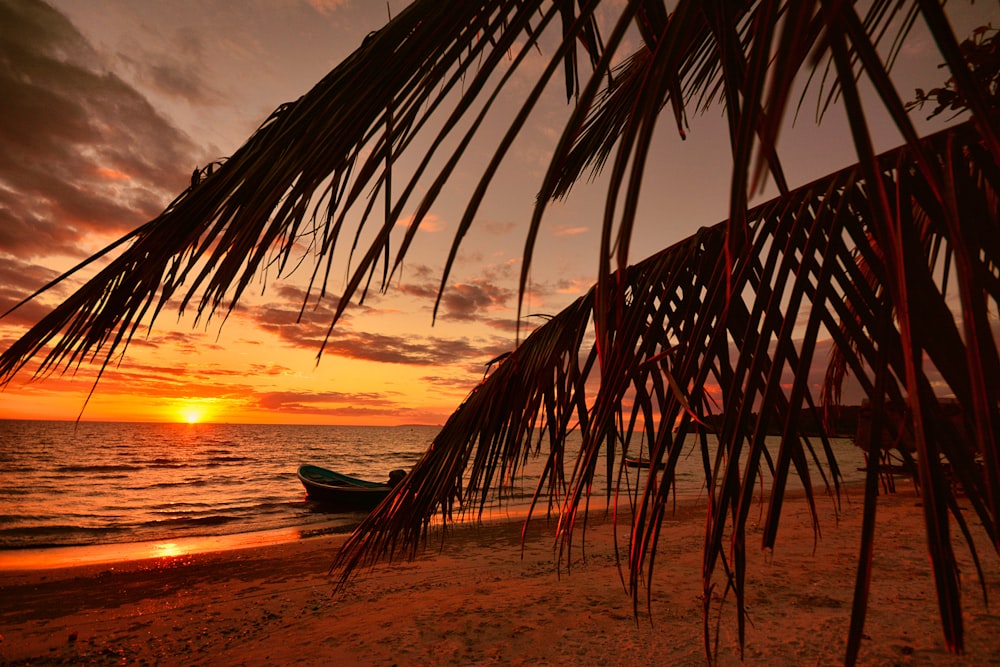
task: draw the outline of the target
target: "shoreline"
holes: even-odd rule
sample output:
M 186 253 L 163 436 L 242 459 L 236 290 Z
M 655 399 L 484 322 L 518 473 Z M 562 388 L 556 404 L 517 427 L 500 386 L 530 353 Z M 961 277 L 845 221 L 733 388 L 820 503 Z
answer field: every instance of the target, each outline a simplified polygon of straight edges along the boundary
M 351 524 L 333 523 L 311 523 L 287 527 L 210 535 L 179 536 L 159 539 L 71 545 L 62 545 L 0 549 L 0 576 L 38 570 L 50 570 L 83 566 L 123 564 L 135 561 L 162 559 L 273 546 L 326 536 L 342 544 L 361 521 L 360 517 Z M 505 508 L 489 508 L 482 519 L 464 519 L 460 517 L 453 521 L 455 525 L 523 521 L 530 505 L 524 503 Z M 439 516 L 432 520 L 432 526 L 439 525 Z
M 351 522 L 332 521 L 229 533 L 201 535 L 184 535 L 155 539 L 87 544 L 0 548 L 0 574 L 40 570 L 49 570 L 91 565 L 101 565 L 230 551 L 276 545 L 320 537 L 340 538 L 342 543 L 363 520 L 363 514 Z M 482 518 L 465 518 L 458 513 L 448 525 L 484 524 L 522 521 L 527 518 L 530 502 L 516 502 L 508 506 L 487 507 Z M 678 500 L 678 505 L 698 502 L 699 498 L 692 496 Z M 533 521 L 545 521 L 543 510 L 536 510 L 537 514 Z M 601 499 L 592 511 L 604 511 Z M 440 516 L 431 520 L 431 526 L 440 526 Z
M 68 568 L 93 565 L 103 565 L 237 550 L 286 543 L 311 537 L 303 532 L 315 532 L 326 535 L 348 535 L 350 532 L 333 532 L 313 531 L 303 528 L 285 528 L 218 535 L 191 536 L 166 539 L 82 545 L 35 547 L 0 550 L 0 575 L 5 573 Z
M 266 545 L 161 558 L 0 573 L 0 664 L 53 664 L 64 662 L 183 664 L 483 664 L 704 664 L 701 553 L 704 536 L 703 503 L 678 504 L 678 512 L 665 519 L 650 589 L 640 591 L 637 610 L 620 583 L 615 553 L 627 547 L 627 527 L 619 522 L 617 534 L 603 512 L 592 512 L 586 531 L 575 534 L 569 570 L 554 548 L 554 524 L 539 516 L 532 520 L 522 551 L 521 520 L 515 517 L 451 525 L 442 545 L 436 529 L 417 558 L 362 569 L 339 591 L 327 571 L 346 535 L 324 535 Z M 818 498 L 822 534 L 814 550 L 811 520 L 800 494 L 788 494 L 775 552 L 765 555 L 755 544 L 762 530 L 753 518 L 748 526 L 748 624 L 744 664 L 842 664 L 851 606 L 861 510 L 861 492 L 848 488 L 837 520 L 828 496 Z M 962 576 L 967 655 L 957 657 L 945 651 L 915 493 L 900 483 L 896 494 L 880 498 L 873 581 L 860 664 L 988 664 L 1000 660 L 1000 613 L 985 608 L 967 549 L 955 543 Z M 719 664 L 739 664 L 734 605 L 730 595 L 719 621 Z M 1000 590 L 1000 562 L 985 545 L 980 551 L 989 592 Z M 713 598 L 711 624 L 719 620 L 719 600 Z

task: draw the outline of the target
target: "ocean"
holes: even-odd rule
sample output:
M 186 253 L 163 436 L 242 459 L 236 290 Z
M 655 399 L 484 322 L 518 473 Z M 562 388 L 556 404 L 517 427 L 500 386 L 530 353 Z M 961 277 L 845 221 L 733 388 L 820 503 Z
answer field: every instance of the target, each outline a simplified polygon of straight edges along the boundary
M 365 427 L 331 426 L 0 421 L 0 551 L 106 545 L 293 531 L 296 536 L 349 531 L 364 517 L 357 513 L 331 513 L 307 498 L 295 472 L 301 463 L 310 463 L 373 481 L 387 480 L 390 470 L 412 468 L 440 430 L 432 426 Z M 692 445 L 689 454 L 683 455 L 676 476 L 677 497 L 705 497 L 701 458 Z M 861 479 L 862 454 L 847 439 L 833 440 L 846 480 Z M 503 502 L 524 507 L 535 489 L 539 460 L 528 467 L 528 475 Z M 631 469 L 627 486 L 634 491 L 647 473 Z M 601 475 L 591 490 L 602 500 L 609 484 Z
M 413 467 L 440 429 L 426 426 L 368 427 L 329 426 L 0 421 L 0 549 L 69 546 L 145 541 L 266 531 L 290 527 L 346 533 L 363 518 L 356 514 L 331 514 L 307 499 L 295 472 L 301 463 L 311 463 L 374 481 L 387 480 L 390 469 Z

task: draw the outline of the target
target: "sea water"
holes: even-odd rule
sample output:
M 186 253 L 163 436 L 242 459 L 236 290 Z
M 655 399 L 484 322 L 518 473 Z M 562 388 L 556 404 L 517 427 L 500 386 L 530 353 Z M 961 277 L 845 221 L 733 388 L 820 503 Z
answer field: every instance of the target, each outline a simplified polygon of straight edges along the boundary
M 338 426 L 117 423 L 22 421 L 0 421 L 0 550 L 116 544 L 227 536 L 295 528 L 298 535 L 350 531 L 365 515 L 357 513 L 332 513 L 326 507 L 308 500 L 296 474 L 299 464 L 310 463 L 373 481 L 387 480 L 391 469 L 409 469 L 419 460 L 441 428 L 433 426 L 362 427 Z M 685 445 L 675 476 L 674 490 L 679 498 L 704 499 L 706 492 L 701 454 L 693 442 Z M 598 502 L 620 487 L 619 499 L 642 488 L 650 471 L 614 466 L 609 480 L 603 460 L 590 490 Z M 495 505 L 505 512 L 512 506 L 527 508 L 534 493 L 545 455 L 530 462 Z M 832 441 L 846 480 L 860 479 L 863 456 L 847 439 Z M 567 475 L 576 457 L 567 452 Z M 579 445 L 579 435 L 573 435 L 568 449 Z M 820 477 L 814 474 L 814 487 L 821 487 Z
M 389 470 L 412 468 L 440 429 L 426 426 L 375 427 L 260 425 L 0 421 L 0 549 L 133 542 L 301 527 L 346 532 L 361 519 L 355 514 L 332 514 L 307 499 L 295 472 L 300 464 L 310 463 L 374 481 L 387 481 Z

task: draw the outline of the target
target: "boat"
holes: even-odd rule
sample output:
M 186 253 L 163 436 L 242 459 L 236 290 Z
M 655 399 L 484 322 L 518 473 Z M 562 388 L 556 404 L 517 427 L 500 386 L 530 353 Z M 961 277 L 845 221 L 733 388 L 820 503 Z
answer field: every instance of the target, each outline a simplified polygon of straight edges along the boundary
M 395 470 L 390 473 L 388 482 L 373 482 L 335 472 L 318 466 L 305 464 L 298 467 L 297 476 L 305 488 L 308 499 L 323 504 L 329 509 L 341 511 L 369 511 L 375 508 L 389 493 L 400 479 L 405 476 L 405 471 Z
M 641 458 L 625 457 L 625 463 L 626 467 L 635 468 L 650 468 L 652 464 L 650 460 L 645 458 Z M 661 469 L 665 467 L 665 462 L 659 462 L 656 468 Z

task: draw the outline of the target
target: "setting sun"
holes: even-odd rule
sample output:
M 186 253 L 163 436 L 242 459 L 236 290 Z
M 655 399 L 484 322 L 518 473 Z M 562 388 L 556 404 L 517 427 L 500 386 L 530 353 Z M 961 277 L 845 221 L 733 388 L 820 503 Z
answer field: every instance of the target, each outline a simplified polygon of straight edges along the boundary
M 190 424 L 201 422 L 204 417 L 204 410 L 196 407 L 191 407 L 185 408 L 181 411 L 181 420 Z
M 213 411 L 209 405 L 199 401 L 186 401 L 177 405 L 176 410 L 177 420 L 184 423 L 193 424 L 204 422 L 209 420 Z

